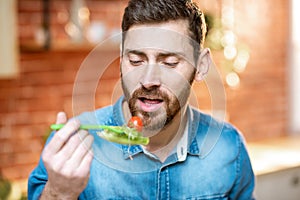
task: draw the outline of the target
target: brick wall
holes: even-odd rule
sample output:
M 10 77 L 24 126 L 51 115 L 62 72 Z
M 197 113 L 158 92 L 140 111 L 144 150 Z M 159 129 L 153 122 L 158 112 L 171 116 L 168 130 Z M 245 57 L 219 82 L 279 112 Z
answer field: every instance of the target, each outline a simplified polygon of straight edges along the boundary
M 241 76 L 241 86 L 238 91 L 228 90 L 228 109 L 230 112 L 231 121 L 239 127 L 246 135 L 251 140 L 281 136 L 288 134 L 287 120 L 288 112 L 288 78 L 287 74 L 289 70 L 287 57 L 288 55 L 289 25 L 289 5 L 288 1 L 279 0 L 269 1 L 265 0 L 258 3 L 254 1 L 236 1 L 237 13 L 239 19 L 236 23 L 236 30 L 240 37 L 249 44 L 250 52 L 250 59 L 249 64 L 245 72 Z
M 75 48 L 62 48 L 45 51 L 38 48 L 30 48 L 28 44 L 34 44 L 35 34 L 42 21 L 41 14 L 42 7 L 41 1 L 33 0 L 18 0 L 19 18 L 19 36 L 22 47 L 20 66 L 20 74 L 18 78 L 10 80 L 0 80 L 0 169 L 2 175 L 12 180 L 25 179 L 38 161 L 43 145 L 43 138 L 49 131 L 48 126 L 55 121 L 56 112 L 63 110 L 67 112 L 70 117 L 73 113 L 72 102 L 73 82 L 82 63 L 92 49 L 83 47 Z M 239 88 L 234 90 L 226 87 L 227 99 L 227 111 L 230 121 L 242 131 L 248 141 L 280 136 L 287 134 L 287 63 L 288 16 L 289 8 L 285 0 L 264 1 L 260 2 L 241 0 L 235 4 L 237 18 L 235 30 L 241 40 L 246 41 L 250 49 L 251 57 L 246 71 L 241 74 L 241 84 Z M 122 11 L 126 1 L 108 1 L 88 0 L 87 4 L 91 12 L 91 19 L 105 21 L 109 33 L 119 27 Z M 118 63 L 117 58 L 102 77 L 96 90 L 95 107 L 100 107 L 110 103 L 115 92 L 115 87 L 118 80 Z M 70 5 L 70 1 L 51 0 L 51 34 L 54 41 L 64 41 L 69 39 L 64 31 L 64 26 L 67 21 L 66 13 Z M 209 94 L 204 82 L 193 86 L 202 109 L 210 109 Z M 113 48 L 109 50 L 101 49 L 103 58 L 115 54 L 117 49 Z M 86 91 L 91 82 L 87 82 L 82 91 Z

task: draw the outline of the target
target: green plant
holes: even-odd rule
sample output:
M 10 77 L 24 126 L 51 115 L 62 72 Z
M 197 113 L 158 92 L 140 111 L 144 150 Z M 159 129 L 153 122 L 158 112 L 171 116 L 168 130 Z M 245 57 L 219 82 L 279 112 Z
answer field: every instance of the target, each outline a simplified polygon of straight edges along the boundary
M 7 199 L 8 195 L 10 194 L 11 188 L 11 184 L 8 180 L 4 179 L 1 176 L 0 179 L 0 200 L 4 200 Z

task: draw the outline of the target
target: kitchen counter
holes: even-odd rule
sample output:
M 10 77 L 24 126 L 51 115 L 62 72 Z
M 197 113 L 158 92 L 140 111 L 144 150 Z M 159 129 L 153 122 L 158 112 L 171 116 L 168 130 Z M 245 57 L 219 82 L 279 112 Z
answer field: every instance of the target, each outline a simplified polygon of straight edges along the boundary
M 288 169 L 298 167 L 300 167 L 300 136 L 292 135 L 291 136 L 280 138 L 271 139 L 257 142 L 252 142 L 247 145 L 254 172 L 257 176 L 270 173 Z

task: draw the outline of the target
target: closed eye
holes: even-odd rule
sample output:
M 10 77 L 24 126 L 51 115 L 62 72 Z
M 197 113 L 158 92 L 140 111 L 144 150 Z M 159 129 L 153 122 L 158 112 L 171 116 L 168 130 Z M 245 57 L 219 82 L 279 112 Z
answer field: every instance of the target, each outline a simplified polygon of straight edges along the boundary
M 163 64 L 169 67 L 175 67 L 180 63 L 178 62 L 163 62 Z
M 139 66 L 143 64 L 146 58 L 145 54 L 143 52 L 135 51 L 129 51 L 127 54 L 129 62 L 132 66 Z
M 134 66 L 139 66 L 143 64 L 143 61 L 141 60 L 129 60 L 130 64 Z
M 180 62 L 180 58 L 178 56 L 171 54 L 169 55 L 161 56 L 161 63 L 165 66 L 170 67 L 172 68 L 177 66 Z

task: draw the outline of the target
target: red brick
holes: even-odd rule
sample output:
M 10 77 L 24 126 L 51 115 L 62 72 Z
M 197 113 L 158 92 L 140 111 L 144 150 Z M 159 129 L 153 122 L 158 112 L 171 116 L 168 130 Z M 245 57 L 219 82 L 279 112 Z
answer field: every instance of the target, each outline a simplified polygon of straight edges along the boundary
M 32 163 L 24 165 L 17 165 L 9 167 L 2 168 L 1 171 L 3 177 L 10 180 L 17 180 L 24 179 L 28 178 L 30 173 L 35 167 L 37 163 L 37 161 L 34 163 Z

